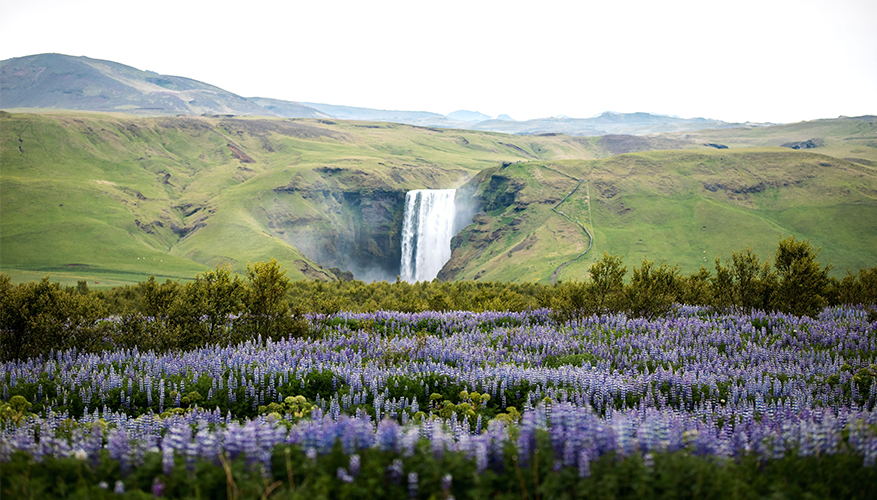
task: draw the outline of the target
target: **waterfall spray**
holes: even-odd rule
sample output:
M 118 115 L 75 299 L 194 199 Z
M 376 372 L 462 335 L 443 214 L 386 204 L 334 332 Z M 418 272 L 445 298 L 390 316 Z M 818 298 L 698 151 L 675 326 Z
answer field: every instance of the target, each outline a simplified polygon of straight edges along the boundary
M 406 193 L 402 236 L 401 279 L 411 283 L 419 281 L 430 281 L 436 277 L 438 273 L 451 256 L 450 241 L 454 234 L 455 212 L 454 198 L 456 189 L 446 189 L 444 190 L 416 190 Z

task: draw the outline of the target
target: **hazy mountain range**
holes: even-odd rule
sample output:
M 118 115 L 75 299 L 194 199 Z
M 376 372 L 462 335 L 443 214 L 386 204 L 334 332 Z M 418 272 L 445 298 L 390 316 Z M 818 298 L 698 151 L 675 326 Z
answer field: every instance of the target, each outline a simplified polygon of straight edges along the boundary
M 608 112 L 589 118 L 554 117 L 517 121 L 505 114 L 494 118 L 476 111 L 460 110 L 446 115 L 424 111 L 383 110 L 321 103 L 302 103 L 264 97 L 243 97 L 209 84 L 183 77 L 163 75 L 150 71 L 144 71 L 116 62 L 57 54 L 39 54 L 0 61 L 0 109 L 49 108 L 107 112 L 122 112 L 139 115 L 253 115 L 295 118 L 329 118 L 399 123 L 427 127 L 467 129 L 527 135 L 554 133 L 583 136 L 596 136 L 610 134 L 645 134 L 752 126 L 757 124 L 732 123 L 702 118 L 691 119 L 645 113 L 618 113 Z

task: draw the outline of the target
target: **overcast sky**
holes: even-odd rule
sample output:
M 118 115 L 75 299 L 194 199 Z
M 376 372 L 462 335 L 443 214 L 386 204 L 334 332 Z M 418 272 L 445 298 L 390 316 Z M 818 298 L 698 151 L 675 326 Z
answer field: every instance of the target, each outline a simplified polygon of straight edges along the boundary
M 462 108 L 494 116 L 505 112 L 517 120 L 553 116 L 589 117 L 604 111 L 659 113 L 734 121 L 787 122 L 877 113 L 877 0 L 594 1 L 338 1 L 203 1 L 0 0 L 0 60 L 46 52 L 105 59 L 164 74 L 191 77 L 241 95 L 387 109 L 432 111 L 445 114 Z

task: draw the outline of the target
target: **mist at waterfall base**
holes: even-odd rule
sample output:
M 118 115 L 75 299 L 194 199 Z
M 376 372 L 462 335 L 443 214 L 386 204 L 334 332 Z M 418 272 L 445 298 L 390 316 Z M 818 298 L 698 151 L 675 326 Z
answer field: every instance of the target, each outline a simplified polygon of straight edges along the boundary
M 401 246 L 400 276 L 402 280 L 410 283 L 433 280 L 447 261 L 451 259 L 451 240 L 457 230 L 457 211 L 455 207 L 455 189 L 429 190 L 425 189 L 406 192 Z
M 432 281 L 451 257 L 451 239 L 471 223 L 480 206 L 474 188 L 465 185 L 458 189 L 428 189 L 409 191 L 399 198 L 401 203 L 390 208 L 396 215 L 391 215 L 397 222 L 395 238 L 386 238 L 396 242 L 397 260 L 379 262 L 375 260 L 355 258 L 356 245 L 363 245 L 355 237 L 346 239 L 338 232 L 313 233 L 288 231 L 283 235 L 284 239 L 304 253 L 308 258 L 326 268 L 350 272 L 355 280 L 365 282 L 393 282 L 397 279 L 412 283 L 419 281 Z M 361 252 L 359 257 L 367 256 L 369 252 Z M 359 223 L 368 223 L 364 220 Z

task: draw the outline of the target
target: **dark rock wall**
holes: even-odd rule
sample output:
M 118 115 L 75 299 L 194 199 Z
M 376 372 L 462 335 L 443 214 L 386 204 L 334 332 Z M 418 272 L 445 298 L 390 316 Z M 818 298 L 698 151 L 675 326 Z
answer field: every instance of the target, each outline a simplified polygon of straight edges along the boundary
M 277 235 L 297 247 L 310 259 L 326 267 L 334 267 L 353 272 L 355 278 L 366 281 L 381 280 L 393 281 L 399 272 L 401 256 L 401 238 L 405 190 L 351 190 L 340 192 L 322 189 L 283 193 L 300 197 L 319 210 L 319 215 L 312 214 L 304 216 L 288 208 L 289 203 L 279 202 L 280 207 L 268 214 L 270 227 Z

